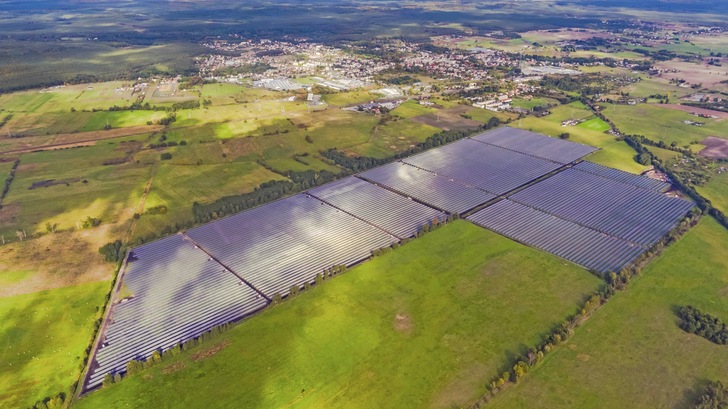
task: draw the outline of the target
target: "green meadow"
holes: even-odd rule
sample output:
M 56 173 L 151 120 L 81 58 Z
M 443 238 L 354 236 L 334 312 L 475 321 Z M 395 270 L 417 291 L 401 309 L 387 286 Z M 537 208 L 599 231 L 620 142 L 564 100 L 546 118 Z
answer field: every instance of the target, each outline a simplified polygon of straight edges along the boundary
M 79 376 L 84 351 L 89 343 L 98 308 L 102 303 L 110 285 L 106 282 L 99 282 L 9 297 L 0 297 L 0 407 L 5 408 L 29 407 L 39 400 L 57 395 L 60 391 L 68 394 L 69 389 Z M 0 282 L 13 279 L 28 273 L 3 271 L 0 275 Z

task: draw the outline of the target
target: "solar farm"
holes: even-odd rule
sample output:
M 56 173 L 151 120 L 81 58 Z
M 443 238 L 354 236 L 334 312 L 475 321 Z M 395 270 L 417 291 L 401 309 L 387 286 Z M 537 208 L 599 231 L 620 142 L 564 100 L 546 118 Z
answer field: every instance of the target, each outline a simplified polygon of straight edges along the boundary
M 113 306 L 86 384 L 86 391 L 99 386 L 106 374 L 124 372 L 128 360 L 148 358 L 155 350 L 165 350 L 221 324 L 239 320 L 266 307 L 275 297 L 287 295 L 292 289 L 314 283 L 317 275 L 335 265 L 351 266 L 369 258 L 373 251 L 416 235 L 425 224 L 456 214 L 509 238 L 556 255 L 588 269 L 601 273 L 621 270 L 673 228 L 690 210 L 693 203 L 663 194 L 670 184 L 580 160 L 596 148 L 508 127 L 504 127 L 449 144 L 243 212 L 131 250 L 123 271 L 123 281 L 133 295 Z

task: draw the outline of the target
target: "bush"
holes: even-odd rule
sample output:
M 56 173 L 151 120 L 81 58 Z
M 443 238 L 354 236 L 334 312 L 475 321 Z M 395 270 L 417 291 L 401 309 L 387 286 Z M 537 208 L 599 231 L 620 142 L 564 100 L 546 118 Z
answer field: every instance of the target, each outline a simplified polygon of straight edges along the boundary
M 161 154 L 160 157 L 161 160 L 170 160 L 172 158 L 172 154 L 167 152 Z

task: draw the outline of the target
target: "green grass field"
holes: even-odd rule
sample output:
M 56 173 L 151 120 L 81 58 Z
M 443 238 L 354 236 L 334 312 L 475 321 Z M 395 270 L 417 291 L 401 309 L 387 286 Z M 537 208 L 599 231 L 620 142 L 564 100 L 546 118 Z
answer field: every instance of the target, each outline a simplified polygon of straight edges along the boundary
M 436 111 L 436 109 L 420 105 L 417 101 L 413 100 L 409 100 L 398 106 L 398 107 L 391 111 L 391 114 L 397 116 L 404 118 L 408 118 L 417 116 L 422 115 Z
M 541 366 L 529 373 L 522 382 L 497 396 L 488 407 L 499 408 L 547 407 L 552 408 L 642 408 L 689 407 L 710 380 L 728 381 L 728 355 L 724 346 L 714 344 L 698 336 L 686 333 L 677 326 L 678 320 L 674 312 L 675 307 L 689 304 L 724 320 L 728 319 L 728 261 L 724 256 L 724 249 L 728 247 L 728 232 L 714 220 L 706 218 L 682 239 L 664 252 L 662 256 L 647 267 L 626 291 L 618 294 L 575 333 L 568 341 L 545 359 Z
M 610 129 L 610 126 L 600 118 L 596 117 L 585 121 L 576 126 L 599 132 L 604 132 Z
M 611 119 L 623 133 L 643 135 L 651 139 L 664 142 L 670 144 L 674 142 L 681 146 L 693 143 L 698 143 L 708 136 L 724 135 L 728 134 L 728 122 L 719 120 L 699 118 L 678 110 L 671 109 L 649 104 L 639 104 L 634 106 L 624 105 L 605 105 L 604 115 Z M 686 120 L 706 123 L 699 127 L 682 123 Z
M 369 261 L 345 274 L 242 323 L 211 344 L 198 348 L 201 352 L 221 342 L 230 345 L 209 358 L 195 361 L 189 353 L 81 399 L 77 408 L 148 407 L 158 405 L 173 407 L 194 407 L 208 405 L 212 398 L 218 407 L 377 408 L 429 407 L 447 408 L 473 401 L 484 389 L 485 382 L 506 366 L 513 356 L 538 340 L 552 325 L 574 311 L 577 303 L 597 288 L 600 280 L 570 263 L 516 243 L 461 220 L 425 236 L 389 254 Z
M 84 350 L 90 341 L 97 308 L 103 301 L 109 286 L 107 281 L 10 297 L 0 298 L 0 408 L 30 407 L 38 400 L 54 396 L 60 392 L 68 393 L 69 387 L 77 379 Z
M 441 130 L 429 125 L 405 119 L 401 119 L 378 126 L 371 139 L 365 143 L 352 147 L 352 151 L 364 156 L 378 157 L 382 158 L 389 157 L 400 151 L 406 150 L 412 147 L 416 144 L 425 140 L 430 136 Z
M 728 172 L 725 172 L 713 175 L 711 180 L 704 186 L 697 186 L 696 188 L 700 194 L 710 200 L 713 206 L 725 213 L 728 213 Z

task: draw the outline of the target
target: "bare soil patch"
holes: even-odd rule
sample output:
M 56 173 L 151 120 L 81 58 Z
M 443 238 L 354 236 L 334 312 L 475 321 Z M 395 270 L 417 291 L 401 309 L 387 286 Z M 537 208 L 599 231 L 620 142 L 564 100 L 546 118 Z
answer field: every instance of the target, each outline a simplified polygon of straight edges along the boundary
M 675 104 L 661 104 L 657 106 L 672 109 L 679 110 L 685 112 L 702 114 L 711 116 L 716 116 L 721 119 L 728 118 L 728 112 L 717 111 L 713 110 L 683 105 Z
M 728 140 L 721 138 L 711 136 L 701 141 L 701 145 L 705 145 L 705 148 L 700 151 L 698 155 L 711 159 L 728 159 Z
M 22 242 L 16 242 L 0 246 L 0 276 L 5 272 L 24 271 L 32 272 L 20 281 L 9 283 L 0 287 L 0 297 L 12 296 L 17 295 L 93 282 L 110 280 L 114 267 L 113 263 L 105 263 L 98 252 L 99 240 L 86 232 L 60 232 L 52 234 L 46 234 L 36 239 L 27 239 Z M 6 206 L 0 212 L 4 211 L 12 206 Z
M 46 135 L 42 140 L 36 137 L 33 141 L 29 138 L 24 138 L 24 144 L 20 147 L 2 152 L 0 154 L 9 153 L 21 153 L 68 148 L 93 145 L 96 141 L 149 133 L 163 129 L 162 125 L 151 125 L 149 126 L 140 126 L 134 127 L 118 128 L 107 130 L 84 132 L 69 134 L 57 134 L 50 142 Z
M 5 224 L 17 224 L 17 219 L 20 214 L 21 208 L 19 204 L 11 204 L 9 205 L 3 205 L 0 209 L 0 225 Z
M 184 361 L 180 361 L 166 367 L 161 370 L 165 374 L 170 374 L 178 371 L 183 369 L 187 366 L 186 365 Z
M 231 341 L 227 339 L 223 341 L 210 348 L 194 353 L 191 358 L 194 361 L 199 361 L 210 357 L 214 355 L 230 345 Z
M 720 82 L 726 79 L 726 75 L 728 72 L 728 64 L 723 64 L 721 67 L 708 65 L 705 62 L 699 63 L 671 60 L 656 64 L 656 67 L 664 70 L 660 77 L 668 79 L 683 79 L 687 81 L 691 84 L 702 84 L 702 87 L 718 91 L 725 87 Z M 674 69 L 678 72 L 669 72 Z
M 408 334 L 412 332 L 413 325 L 412 320 L 410 316 L 406 314 L 399 313 L 395 315 L 393 324 L 396 331 L 403 332 Z
M 451 130 L 472 129 L 483 125 L 475 120 L 463 118 L 461 115 L 467 113 L 470 107 L 464 106 L 458 106 L 452 108 L 440 110 L 440 111 L 427 114 L 411 118 L 411 120 L 438 128 L 446 131 Z

